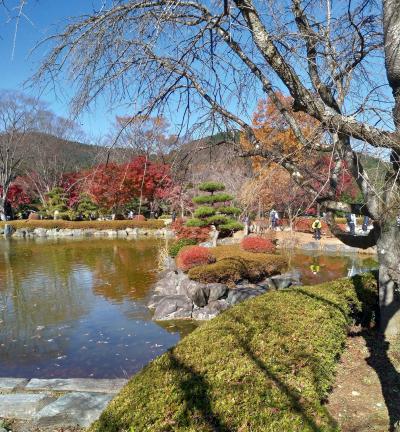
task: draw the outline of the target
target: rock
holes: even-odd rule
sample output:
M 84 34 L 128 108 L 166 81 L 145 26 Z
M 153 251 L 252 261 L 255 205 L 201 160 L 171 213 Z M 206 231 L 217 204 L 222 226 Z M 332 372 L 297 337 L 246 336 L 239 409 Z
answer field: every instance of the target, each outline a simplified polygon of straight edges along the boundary
M 28 380 L 23 378 L 0 378 L 0 391 L 11 391 L 15 389 L 17 387 L 21 387 L 25 386 L 26 383 L 27 385 Z
M 117 230 L 117 236 L 120 237 L 126 237 L 128 235 L 126 230 Z
M 8 432 L 7 429 L 3 428 L 5 427 L 0 427 L 0 432 Z
M 289 273 L 273 276 L 268 279 L 272 283 L 272 287 L 276 289 L 284 289 L 289 287 L 293 285 L 300 285 L 300 275 L 301 274 L 292 272 L 293 273 Z
M 214 283 L 210 284 L 207 284 L 208 294 L 208 302 L 212 302 L 217 300 L 220 299 L 226 295 L 228 291 L 228 287 L 226 285 L 219 283 Z
M 225 300 L 218 300 L 210 302 L 207 306 L 193 310 L 192 318 L 196 320 L 209 320 L 215 317 L 220 313 L 225 310 L 231 305 Z
M 155 309 L 160 302 L 161 300 L 165 298 L 165 296 L 157 295 L 153 295 L 147 304 L 147 307 L 151 309 Z
M 188 279 L 187 275 L 180 271 L 169 271 L 165 273 L 164 277 L 157 282 L 155 288 L 154 286 L 154 290 L 160 295 L 173 295 L 178 293 L 178 289 L 183 280 Z
M 14 230 L 13 226 L 9 224 L 5 224 L 4 227 L 4 237 L 11 237 L 14 231 Z
M 37 379 L 35 378 L 30 380 L 29 384 L 26 387 L 27 390 L 41 391 L 45 390 L 48 391 L 69 391 L 80 392 L 103 393 L 108 393 L 113 394 L 118 393 L 121 388 L 128 382 L 124 379 L 104 379 L 82 378 L 58 379 Z
M 186 295 L 190 299 L 191 299 L 196 306 L 201 307 L 205 306 L 208 302 L 209 291 L 207 285 L 194 281 L 187 279 L 181 282 L 178 290 L 178 294 L 182 295 Z
M 95 393 L 68 393 L 45 407 L 35 415 L 35 423 L 39 426 L 70 425 L 78 425 L 82 427 L 87 427 L 99 417 L 101 413 L 106 407 L 112 398 L 112 395 L 107 395 Z
M 181 318 L 191 318 L 192 315 L 193 305 L 192 301 L 187 297 L 183 295 L 172 295 L 163 298 L 159 303 L 156 308 L 153 318 L 153 320 L 169 320 Z
M 233 305 L 244 301 L 248 299 L 265 293 L 267 291 L 264 289 L 259 289 L 241 288 L 238 288 L 234 289 L 230 289 L 226 301 L 231 305 Z
M 42 237 L 46 237 L 47 235 L 47 230 L 43 228 L 35 228 L 33 232 L 35 236 Z
M 0 417 L 17 419 L 22 420 L 29 420 L 33 418 L 35 414 L 41 410 L 47 403 L 54 401 L 54 398 L 47 394 L 13 393 L 15 394 L 6 394 L 0 395 Z

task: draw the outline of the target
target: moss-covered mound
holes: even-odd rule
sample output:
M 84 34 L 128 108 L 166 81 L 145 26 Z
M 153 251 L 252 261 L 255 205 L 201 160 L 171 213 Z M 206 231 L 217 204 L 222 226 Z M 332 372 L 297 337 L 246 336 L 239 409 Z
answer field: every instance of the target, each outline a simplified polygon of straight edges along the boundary
M 211 431 L 271 432 L 282 431 L 337 431 L 336 424 L 322 404 L 332 384 L 337 360 L 343 349 L 348 327 L 355 313 L 367 315 L 376 299 L 376 282 L 374 276 L 366 275 L 314 286 L 271 292 L 237 305 L 200 327 L 184 339 L 174 348 L 158 358 L 133 377 L 103 413 L 99 420 L 90 428 L 90 432 L 111 431 L 153 432 L 180 431 L 190 432 Z
M 201 282 L 208 283 L 218 282 L 231 284 L 242 279 L 247 279 L 255 282 L 267 277 L 280 273 L 285 270 L 287 263 L 285 259 L 281 256 L 262 253 L 255 253 L 244 251 L 237 245 L 230 246 L 219 246 L 212 249 L 212 253 L 216 258 L 217 263 L 199 266 L 190 270 L 188 274 L 191 279 Z

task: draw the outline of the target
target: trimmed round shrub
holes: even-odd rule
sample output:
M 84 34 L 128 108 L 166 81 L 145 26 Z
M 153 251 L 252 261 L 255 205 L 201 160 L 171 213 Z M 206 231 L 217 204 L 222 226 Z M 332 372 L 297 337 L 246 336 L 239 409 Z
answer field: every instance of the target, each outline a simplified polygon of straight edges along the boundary
M 273 242 L 269 239 L 258 237 L 245 237 L 241 242 L 241 248 L 246 251 L 256 253 L 271 253 L 275 252 L 276 248 Z
M 141 215 L 135 215 L 133 219 L 137 221 L 144 221 L 146 220 L 145 216 Z
M 195 267 L 202 265 L 210 264 L 215 262 L 216 259 L 209 250 L 211 249 L 200 246 L 186 246 L 180 250 L 177 256 L 176 260 L 178 268 L 183 271 L 187 271 Z
M 210 192 L 221 191 L 225 190 L 225 186 L 223 183 L 217 182 L 210 181 L 202 183 L 198 186 L 199 190 L 204 191 Z
M 244 227 L 242 223 L 236 221 L 232 221 L 225 224 L 223 224 L 219 226 L 219 230 L 223 232 L 230 232 L 242 230 Z
M 230 218 L 224 215 L 215 215 L 208 218 L 207 219 L 207 224 L 212 225 L 220 225 L 227 224 L 231 221 Z
M 196 239 L 190 238 L 182 238 L 175 241 L 169 246 L 168 251 L 169 255 L 174 258 L 176 257 L 181 249 L 186 246 L 192 245 L 196 245 L 197 243 Z
M 196 209 L 194 213 L 195 218 L 200 218 L 209 217 L 215 215 L 216 211 L 215 208 L 210 207 L 206 206 L 201 206 Z
M 193 219 L 189 219 L 186 223 L 186 226 L 189 227 L 203 227 L 207 225 L 207 222 L 198 218 L 191 218 Z
M 228 215 L 238 215 L 243 211 L 239 208 L 238 208 L 230 206 L 222 206 L 217 208 L 217 210 L 221 213 Z

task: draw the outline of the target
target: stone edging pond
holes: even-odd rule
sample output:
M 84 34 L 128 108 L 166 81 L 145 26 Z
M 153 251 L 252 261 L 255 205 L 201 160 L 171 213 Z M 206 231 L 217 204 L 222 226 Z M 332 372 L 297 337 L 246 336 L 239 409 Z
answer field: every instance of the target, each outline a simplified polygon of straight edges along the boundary
M 26 421 L 38 427 L 54 426 L 75 426 L 86 427 L 96 420 L 110 401 L 128 381 L 124 379 L 98 379 L 88 378 L 80 379 L 76 378 L 68 379 L 44 379 L 0 378 L 0 417 L 7 419 Z
M 300 285 L 300 275 L 295 272 L 272 276 L 257 283 L 251 283 L 246 280 L 241 280 L 233 288 L 221 283 L 210 283 L 206 284 L 190 280 L 187 274 L 176 268 L 174 260 L 170 258 L 166 264 L 167 269 L 161 274 L 153 289 L 154 293 L 148 303 L 148 307 L 154 310 L 153 320 L 156 321 L 181 319 L 210 320 L 229 307 L 253 297 L 263 294 L 270 290 L 286 288 L 293 285 Z
M 134 238 L 143 236 L 161 238 L 170 238 L 174 237 L 173 231 L 167 228 L 154 229 L 146 228 L 107 229 L 102 230 L 96 229 L 65 229 L 53 228 L 49 229 L 43 228 L 19 228 L 13 231 L 6 237 L 19 238 L 56 238 L 79 237 L 127 237 Z M 4 228 L 0 230 L 0 234 L 6 236 Z

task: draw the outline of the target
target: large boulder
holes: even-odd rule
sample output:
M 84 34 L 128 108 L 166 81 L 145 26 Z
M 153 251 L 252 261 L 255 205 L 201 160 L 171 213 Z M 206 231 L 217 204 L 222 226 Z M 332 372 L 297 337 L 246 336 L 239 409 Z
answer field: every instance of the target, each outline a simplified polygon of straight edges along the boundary
M 179 294 L 178 289 L 180 285 L 184 280 L 188 279 L 184 273 L 180 271 L 167 271 L 164 275 L 157 283 L 154 289 L 159 295 L 165 295 L 163 296 L 170 295 Z
M 208 302 L 212 302 L 220 299 L 226 296 L 227 292 L 228 292 L 228 288 L 226 285 L 219 283 L 214 283 L 210 284 L 207 284 L 208 294 Z
M 277 289 L 284 289 L 294 285 L 300 285 L 301 283 L 300 278 L 300 274 L 297 272 L 289 272 L 284 274 L 273 276 L 269 278 L 269 282 L 271 287 Z
M 186 318 L 188 319 L 192 317 L 193 304 L 191 300 L 187 297 L 182 295 L 172 295 L 163 298 L 158 304 L 156 308 L 154 313 L 153 320 L 166 320 L 181 319 Z
M 196 306 L 201 307 L 205 306 L 208 302 L 209 292 L 207 285 L 194 281 L 188 279 L 182 281 L 179 286 L 178 290 L 178 294 L 187 296 L 190 300 L 191 299 Z
M 215 317 L 220 313 L 225 310 L 231 305 L 225 300 L 218 300 L 210 302 L 206 307 L 198 308 L 194 309 L 192 314 L 192 318 L 196 320 L 209 320 Z
M 259 288 L 255 289 L 251 288 L 238 288 L 234 289 L 230 289 L 226 301 L 231 305 L 233 305 L 244 301 L 248 299 L 265 293 L 266 289 Z

